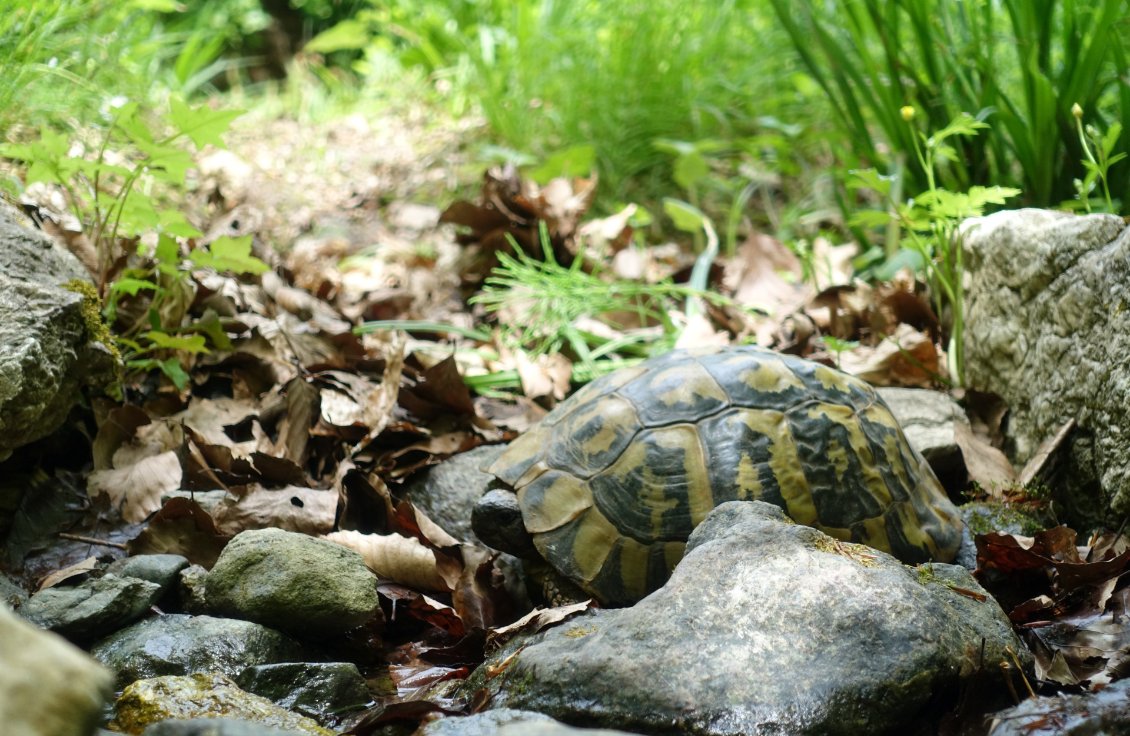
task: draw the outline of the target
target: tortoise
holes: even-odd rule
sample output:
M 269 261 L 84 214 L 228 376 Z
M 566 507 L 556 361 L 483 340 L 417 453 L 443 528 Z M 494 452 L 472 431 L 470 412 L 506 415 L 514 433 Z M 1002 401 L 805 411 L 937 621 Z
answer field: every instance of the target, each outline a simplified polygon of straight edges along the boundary
M 862 543 L 891 553 L 904 562 L 952 561 L 962 540 L 962 520 L 926 461 L 909 443 L 885 402 L 868 383 L 822 364 L 753 346 L 674 351 L 609 374 L 586 385 L 515 441 L 486 469 L 497 479 L 476 506 L 471 520 L 477 536 L 489 546 L 523 557 L 540 556 L 568 581 L 605 605 L 630 605 L 663 584 L 683 553 L 688 536 L 716 504 L 734 500 L 762 500 L 778 505 L 797 523 L 812 526 L 840 540 Z

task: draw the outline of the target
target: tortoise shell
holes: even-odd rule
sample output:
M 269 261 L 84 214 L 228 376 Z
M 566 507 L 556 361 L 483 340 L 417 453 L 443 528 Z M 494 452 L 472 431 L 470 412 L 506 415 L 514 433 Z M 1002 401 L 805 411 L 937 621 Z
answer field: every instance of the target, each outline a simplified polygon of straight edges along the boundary
M 715 505 L 732 500 L 764 500 L 778 505 L 796 522 L 814 527 L 838 539 L 867 544 L 909 562 L 952 561 L 961 540 L 961 518 L 922 456 L 910 446 L 888 407 L 869 384 L 821 364 L 751 346 L 671 352 L 603 377 L 585 386 L 515 441 L 488 469 L 516 492 L 523 519 L 538 551 L 554 568 L 607 605 L 632 603 L 663 584 L 683 553 L 687 537 Z

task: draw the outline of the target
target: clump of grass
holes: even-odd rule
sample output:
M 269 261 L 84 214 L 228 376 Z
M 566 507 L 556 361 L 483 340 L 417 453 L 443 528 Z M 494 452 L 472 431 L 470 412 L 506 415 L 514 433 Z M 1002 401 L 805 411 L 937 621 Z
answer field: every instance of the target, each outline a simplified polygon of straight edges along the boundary
M 574 3 L 551 0 L 490 0 L 447 3 L 403 1 L 375 3 L 372 12 L 353 19 L 350 26 L 328 38 L 336 49 L 351 43 L 366 45 L 366 65 L 383 55 L 396 55 L 405 63 L 423 67 L 459 107 L 480 109 L 497 141 L 517 155 L 531 155 L 536 159 L 581 145 L 594 145 L 603 191 L 623 200 L 638 194 L 655 202 L 671 190 L 671 157 L 653 144 L 658 139 L 695 141 L 715 137 L 734 140 L 759 131 L 766 116 L 781 116 L 813 101 L 794 85 L 785 35 L 763 5 L 733 0 L 688 4 L 676 0 Z M 809 108 L 805 119 L 819 119 L 819 111 Z
M 0 78 L 0 131 L 6 131 L 16 124 L 31 126 L 66 121 L 91 122 L 112 95 L 136 96 L 150 84 L 145 73 L 156 49 L 149 43 L 157 14 L 142 8 L 142 3 L 99 0 L 72 3 L 67 0 L 11 0 L 0 3 Z
M 1028 204 L 1053 207 L 1076 195 L 1074 179 L 1083 177 L 1084 153 L 1068 106 L 1073 102 L 1101 129 L 1130 114 L 1130 95 L 1120 77 L 1128 63 L 1123 0 L 1003 0 L 996 2 L 853 0 L 831 4 L 807 1 L 770 0 L 808 71 L 825 91 L 833 107 L 844 160 L 897 173 L 904 163 L 908 192 L 927 189 L 927 170 L 911 156 L 916 138 L 901 121 L 898 110 L 909 103 L 922 112 L 927 129 L 940 130 L 963 112 L 981 121 L 991 118 L 995 133 L 963 141 L 958 154 L 938 174 L 940 186 L 962 192 L 975 185 L 994 184 L 1021 188 Z M 1111 188 L 1120 192 L 1130 186 L 1130 171 L 1123 171 Z M 1125 140 L 1111 152 L 1128 150 Z

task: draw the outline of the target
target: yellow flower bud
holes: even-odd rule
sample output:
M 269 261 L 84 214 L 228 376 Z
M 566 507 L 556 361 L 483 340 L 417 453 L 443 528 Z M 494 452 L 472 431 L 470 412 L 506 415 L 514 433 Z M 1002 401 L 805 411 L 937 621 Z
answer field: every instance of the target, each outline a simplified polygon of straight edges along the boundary
M 915 107 L 908 105 L 900 108 L 900 113 L 903 120 L 909 122 L 914 118 L 915 114 Z
M 1072 105 L 1071 111 L 1072 115 L 1077 119 L 1081 119 L 1083 115 L 1083 110 L 1077 102 Z

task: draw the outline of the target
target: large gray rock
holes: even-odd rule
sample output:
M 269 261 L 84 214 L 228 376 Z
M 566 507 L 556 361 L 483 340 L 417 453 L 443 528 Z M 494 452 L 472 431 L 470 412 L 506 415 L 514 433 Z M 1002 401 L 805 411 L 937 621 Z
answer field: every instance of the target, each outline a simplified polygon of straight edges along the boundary
M 103 703 L 110 697 L 112 680 L 110 673 L 81 651 L 54 634 L 44 632 L 17 617 L 0 602 L 0 731 L 6 734 L 20 734 L 24 736 L 85 736 L 93 732 L 100 719 Z
M 629 609 L 596 611 L 541 634 L 512 642 L 475 673 L 466 687 L 490 689 L 495 706 L 536 710 L 563 721 L 650 733 L 724 734 L 775 733 L 892 733 L 909 727 L 963 689 L 983 694 L 1002 689 L 999 664 L 1011 660 L 1005 648 L 1025 652 L 1001 609 L 962 567 L 936 564 L 911 568 L 871 548 L 837 542 L 816 530 L 791 523 L 778 508 L 759 502 L 730 502 L 717 507 L 691 536 L 686 554 L 666 586 Z
M 76 642 L 87 642 L 113 632 L 138 619 L 154 605 L 162 593 L 161 586 L 145 580 L 107 574 L 102 577 L 87 580 L 76 586 L 57 586 L 35 593 L 19 610 L 20 615 L 42 628 L 51 630 Z
M 1024 208 L 972 219 L 961 226 L 969 283 L 965 293 L 965 336 L 966 380 L 971 387 L 1000 394 L 1011 408 L 1008 430 L 1016 461 L 1021 464 L 1070 418 L 1078 421 L 1069 463 L 1061 477 L 1074 487 L 1064 510 L 1074 523 L 1097 523 L 1110 506 L 1119 516 L 1130 512 L 1130 364 L 1120 357 L 1130 354 L 1130 331 L 1126 317 L 1130 302 L 1130 234 L 1121 217 L 1110 215 L 1077 215 Z
M 82 387 L 92 380 L 102 383 L 111 360 L 105 348 L 91 343 L 81 294 L 61 286 L 72 279 L 89 280 L 89 276 L 76 258 L 49 238 L 21 224 L 9 209 L 0 206 L 0 461 L 9 456 L 13 449 L 46 436 L 59 427 L 78 398 Z
M 91 655 L 117 673 L 117 687 L 122 687 L 136 680 L 166 675 L 183 675 L 215 671 L 234 677 L 247 666 L 288 661 L 299 661 L 305 658 L 302 648 L 295 642 L 277 631 L 248 621 L 176 614 L 170 614 L 141 621 L 103 639 L 91 648 Z
M 339 634 L 369 621 L 379 614 L 376 576 L 368 569 L 359 554 L 338 544 L 297 533 L 274 529 L 244 531 L 227 544 L 206 580 L 207 603 L 215 612 L 253 621 L 301 636 L 323 636 Z

